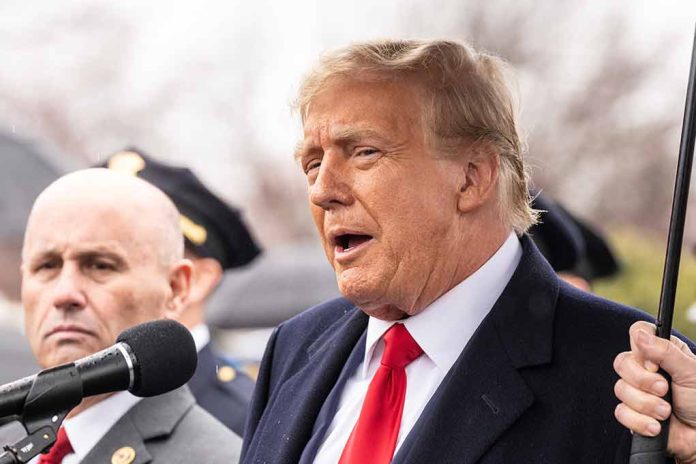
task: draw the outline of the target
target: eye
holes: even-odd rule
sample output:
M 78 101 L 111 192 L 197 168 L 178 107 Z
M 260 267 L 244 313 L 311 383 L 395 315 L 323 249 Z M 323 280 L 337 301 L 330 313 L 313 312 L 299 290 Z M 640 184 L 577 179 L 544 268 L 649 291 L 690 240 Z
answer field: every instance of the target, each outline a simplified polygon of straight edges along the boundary
M 315 159 L 310 161 L 305 165 L 304 170 L 305 174 L 309 174 L 314 170 L 320 167 L 321 163 L 321 160 L 317 159 Z
M 35 265 L 33 269 L 34 272 L 42 272 L 54 270 L 60 267 L 60 263 L 57 261 L 59 260 L 52 259 L 48 260 L 42 261 Z
M 90 270 L 98 272 L 111 272 L 117 270 L 116 266 L 112 263 L 108 261 L 102 260 L 95 260 L 87 262 L 85 267 Z
M 372 147 L 357 147 L 354 152 L 354 156 L 359 157 L 370 157 L 376 155 L 381 152 L 377 149 Z

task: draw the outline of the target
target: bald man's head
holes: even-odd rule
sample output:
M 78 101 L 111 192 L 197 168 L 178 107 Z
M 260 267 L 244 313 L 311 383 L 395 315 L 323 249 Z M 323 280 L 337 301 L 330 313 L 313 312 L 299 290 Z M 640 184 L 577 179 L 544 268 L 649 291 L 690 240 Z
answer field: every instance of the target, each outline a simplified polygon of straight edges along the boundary
M 100 168 L 95 168 L 77 171 L 61 177 L 46 188 L 36 199 L 30 215 L 25 236 L 25 246 L 37 217 L 48 214 L 73 214 L 78 221 L 80 215 L 93 215 L 112 220 L 119 220 L 131 225 L 128 231 L 143 248 L 144 253 L 155 252 L 162 265 L 168 266 L 184 257 L 184 241 L 180 226 L 180 216 L 174 204 L 163 192 L 146 181 L 123 173 Z
M 186 301 L 191 275 L 191 263 L 183 258 L 183 239 L 179 223 L 179 213 L 167 196 L 147 182 L 125 174 L 104 169 L 89 169 L 65 175 L 46 188 L 36 200 L 28 222 L 22 254 L 22 297 L 27 335 L 41 365 L 47 367 L 82 357 L 111 345 L 122 330 L 149 320 L 178 316 Z

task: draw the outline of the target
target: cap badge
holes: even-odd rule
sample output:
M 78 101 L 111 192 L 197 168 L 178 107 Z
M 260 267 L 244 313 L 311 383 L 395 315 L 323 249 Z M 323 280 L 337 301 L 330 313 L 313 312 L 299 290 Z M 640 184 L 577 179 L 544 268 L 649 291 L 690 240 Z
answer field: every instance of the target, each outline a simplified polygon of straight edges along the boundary
M 207 238 L 207 230 L 201 225 L 197 224 L 187 217 L 183 215 L 180 215 L 180 223 L 184 236 L 190 240 L 194 245 L 201 245 L 206 242 Z
M 136 176 L 141 171 L 144 169 L 146 164 L 143 158 L 137 153 L 133 151 L 121 151 L 112 156 L 109 160 L 107 164 L 108 169 L 126 173 Z

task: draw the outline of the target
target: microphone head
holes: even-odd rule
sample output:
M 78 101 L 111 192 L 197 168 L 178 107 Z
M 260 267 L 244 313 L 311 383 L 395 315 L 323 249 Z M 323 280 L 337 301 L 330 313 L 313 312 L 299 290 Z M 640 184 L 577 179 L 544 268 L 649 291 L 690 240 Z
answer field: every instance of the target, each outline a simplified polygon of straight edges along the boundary
M 180 387 L 190 380 L 197 366 L 197 353 L 193 337 L 187 328 L 175 321 L 166 319 L 152 321 L 137 325 L 122 332 L 118 337 L 117 342 L 125 343 L 131 348 L 136 362 L 134 368 L 135 380 L 133 386 L 129 391 L 136 396 L 147 397 L 159 395 Z

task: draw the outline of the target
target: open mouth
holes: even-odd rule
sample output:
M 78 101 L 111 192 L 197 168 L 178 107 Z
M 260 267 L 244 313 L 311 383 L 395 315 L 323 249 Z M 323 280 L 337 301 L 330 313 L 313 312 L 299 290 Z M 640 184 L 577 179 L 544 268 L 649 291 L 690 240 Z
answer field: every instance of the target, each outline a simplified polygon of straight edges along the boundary
M 369 235 L 359 234 L 352 234 L 343 234 L 336 236 L 335 240 L 335 244 L 337 251 L 345 253 L 351 251 L 356 248 L 365 243 L 369 242 L 373 237 Z

